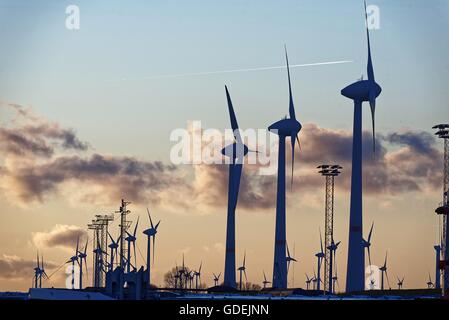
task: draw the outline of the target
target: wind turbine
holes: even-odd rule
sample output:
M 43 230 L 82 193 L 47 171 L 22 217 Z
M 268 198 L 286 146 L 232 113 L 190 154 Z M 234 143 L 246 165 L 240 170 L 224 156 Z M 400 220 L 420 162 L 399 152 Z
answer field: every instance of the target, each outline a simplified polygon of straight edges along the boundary
M 110 249 L 110 255 L 109 270 L 112 271 L 113 269 L 114 263 L 114 259 L 116 255 L 117 257 L 117 252 L 119 245 L 118 243 L 120 242 L 121 236 L 115 241 L 114 240 L 108 231 L 108 235 L 111 241 L 111 242 L 108 246 Z
M 429 271 L 429 276 L 427 284 L 429 290 L 430 289 L 434 286 L 434 285 L 431 279 L 431 276 Z
M 41 276 L 41 269 L 40 265 L 38 251 L 36 257 L 37 257 L 36 264 L 37 262 L 37 266 L 34 269 L 35 274 L 34 279 L 34 287 L 37 288 L 38 288 L 39 282 L 39 280 Z
M 287 245 L 287 255 L 286 259 L 287 263 L 287 275 L 288 275 L 290 263 L 293 262 L 297 262 L 297 260 L 293 257 L 291 257 L 289 250 L 288 243 Z
M 348 257 L 347 271 L 346 292 L 363 291 L 365 279 L 364 248 L 362 239 L 363 221 L 362 198 L 362 106 L 363 102 L 368 101 L 370 105 L 373 129 L 373 147 L 375 151 L 375 113 L 376 99 L 380 94 L 382 90 L 375 80 L 371 54 L 369 33 L 367 20 L 366 3 L 365 4 L 365 15 L 368 51 L 367 76 L 368 74 L 368 80 L 360 80 L 344 88 L 341 92 L 342 95 L 354 101 L 354 114 L 353 135 L 351 191 L 349 234 Z
M 363 247 L 367 250 L 368 257 L 370 268 L 371 268 L 372 263 L 371 262 L 370 248 L 371 244 L 371 238 L 373 230 L 374 222 L 373 222 L 371 226 L 369 234 L 367 240 L 366 240 L 362 238 L 363 243 Z M 372 273 L 372 270 L 370 269 L 370 273 Z
M 313 270 L 314 272 L 314 277 L 312 278 L 313 290 L 316 290 L 317 286 L 318 279 L 316 275 L 315 269 Z
M 265 289 L 267 284 L 270 284 L 271 282 L 267 280 L 264 270 L 263 273 L 264 279 L 263 284 L 263 288 Z
M 72 278 L 71 285 L 72 283 L 72 289 L 75 289 L 75 272 L 74 274 L 75 268 L 75 263 L 76 261 L 79 265 L 78 256 L 79 249 L 78 251 L 79 245 L 79 238 L 78 236 L 76 246 L 75 255 L 74 255 L 65 263 L 70 263 L 72 264 L 72 268 L 71 272 Z
M 310 284 L 313 280 L 313 278 L 308 278 L 310 277 L 306 274 L 308 273 L 304 274 L 306 275 L 306 286 L 307 290 L 309 290 Z
M 335 264 L 335 276 L 337 273 L 336 252 L 340 243 L 342 243 L 340 241 L 336 243 L 334 241 L 332 238 L 331 245 L 326 248 L 330 250 L 329 261 L 329 270 L 333 271 L 333 267 Z M 333 280 L 331 283 L 330 281 L 330 286 L 329 290 L 332 294 L 335 290 L 335 286 L 334 288 L 335 282 L 336 281 L 338 281 L 338 278 L 336 276 L 334 281 L 334 278 L 331 273 L 330 279 Z
M 41 266 L 40 270 L 39 274 L 40 272 L 40 278 L 39 276 L 40 280 L 39 286 L 41 289 L 42 285 L 42 278 L 44 275 L 46 279 L 50 279 L 49 278 L 44 268 L 44 258 L 42 254 L 41 259 Z
M 278 135 L 279 137 L 278 160 L 277 190 L 276 209 L 275 243 L 273 271 L 273 287 L 283 289 L 287 289 L 287 262 L 285 258 L 286 252 L 286 195 L 285 152 L 285 147 L 286 137 L 290 137 L 292 154 L 291 181 L 291 186 L 293 185 L 294 163 L 295 142 L 299 140 L 298 135 L 302 127 L 300 123 L 296 118 L 292 94 L 288 57 L 286 47 L 285 53 L 287 69 L 289 92 L 289 118 L 285 118 L 276 122 L 269 126 L 268 130 Z
M 138 218 L 132 235 L 127 232 L 129 231 L 126 231 L 127 236 L 128 235 L 125 239 L 127 242 L 128 243 L 127 258 L 128 263 L 127 264 L 127 273 L 129 273 L 131 264 L 130 262 L 131 256 L 131 242 L 133 246 L 134 257 L 135 261 L 135 265 L 137 264 L 136 259 L 136 247 L 135 249 L 136 234 L 139 221 L 139 218 Z
M 320 251 L 314 255 L 317 257 L 317 271 L 318 275 L 317 282 L 317 288 L 315 288 L 319 291 L 321 288 L 320 283 L 321 285 L 321 270 L 322 260 L 324 259 L 325 255 L 323 248 L 323 245 L 321 233 L 320 231 Z
M 387 256 L 388 252 L 386 252 L 385 260 L 384 261 L 384 265 L 378 269 L 381 271 L 381 290 L 384 290 L 384 273 L 387 279 L 388 284 L 390 287 L 389 282 L 387 270 Z
M 195 287 L 197 291 L 198 289 L 198 279 L 201 286 L 201 275 L 202 263 L 201 261 L 198 271 L 197 270 L 194 274 L 196 280 L 196 284 Z
M 402 288 L 405 277 L 404 276 L 401 280 L 399 277 L 397 277 L 398 283 L 397 283 L 399 291 L 400 290 L 402 289 Z
M 151 237 L 153 241 L 153 266 L 154 264 L 155 243 L 155 240 L 157 232 L 158 227 L 161 221 L 159 221 L 154 227 L 150 213 L 148 208 L 147 207 L 147 211 L 150 223 L 150 228 L 143 231 L 144 234 L 147 235 L 147 266 L 146 275 L 148 283 L 149 286 L 150 282 L 150 278 L 151 260 L 151 255 L 150 251 L 151 247 Z
M 238 268 L 239 273 L 240 273 L 239 290 L 242 291 L 242 272 L 244 275 L 247 282 L 246 267 L 246 252 L 245 252 L 242 266 Z
M 214 273 L 213 272 L 214 280 L 214 285 L 217 286 L 218 286 L 218 283 L 221 275 L 221 271 L 218 275 L 218 276 Z
M 231 125 L 233 132 L 235 141 L 221 150 L 222 154 L 230 158 L 231 160 L 229 167 L 228 192 L 227 223 L 226 232 L 225 270 L 224 275 L 224 285 L 235 288 L 236 284 L 235 263 L 235 213 L 238 200 L 238 196 L 241 176 L 243 163 L 244 158 L 248 152 L 248 147 L 243 142 L 238 125 L 231 98 L 227 86 L 225 86 L 225 89 Z
M 79 288 L 81 289 L 84 287 L 82 286 L 83 280 L 83 260 L 85 263 L 86 273 L 87 275 L 87 251 L 88 241 L 86 238 L 86 243 L 84 249 L 84 251 L 79 251 L 77 252 L 79 260 L 80 269 L 79 280 Z

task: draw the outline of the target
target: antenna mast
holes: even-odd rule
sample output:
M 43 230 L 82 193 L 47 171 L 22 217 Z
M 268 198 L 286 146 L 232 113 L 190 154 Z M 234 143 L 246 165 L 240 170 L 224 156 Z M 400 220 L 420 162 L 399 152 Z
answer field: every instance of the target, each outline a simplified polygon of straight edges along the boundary
M 332 289 L 332 264 L 331 260 L 332 250 L 328 249 L 332 245 L 333 239 L 334 211 L 334 178 L 340 174 L 342 167 L 338 165 L 328 165 L 324 164 L 317 167 L 318 169 L 322 169 L 318 172 L 325 177 L 325 259 L 324 288 L 324 292 L 333 292 Z

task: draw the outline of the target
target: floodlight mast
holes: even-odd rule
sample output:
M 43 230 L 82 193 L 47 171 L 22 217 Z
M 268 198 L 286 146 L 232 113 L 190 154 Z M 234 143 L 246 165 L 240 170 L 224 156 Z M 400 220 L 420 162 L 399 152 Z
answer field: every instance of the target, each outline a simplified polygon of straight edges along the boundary
M 324 293 L 328 292 L 331 293 L 333 292 L 332 283 L 333 273 L 332 258 L 332 251 L 330 248 L 333 242 L 334 209 L 334 201 L 335 177 L 339 175 L 341 172 L 342 167 L 339 165 L 332 165 L 324 164 L 317 167 L 320 171 L 318 173 L 325 177 L 325 260 L 324 289 Z
M 443 219 L 442 232 L 442 238 L 441 249 L 443 254 L 440 263 L 440 268 L 443 273 L 443 296 L 449 296 L 449 250 L 448 225 L 449 203 L 448 199 L 449 183 L 449 124 L 439 124 L 432 127 L 438 131 L 434 134 L 444 140 L 444 152 L 443 175 L 443 200 L 435 211 L 438 215 L 442 215 Z

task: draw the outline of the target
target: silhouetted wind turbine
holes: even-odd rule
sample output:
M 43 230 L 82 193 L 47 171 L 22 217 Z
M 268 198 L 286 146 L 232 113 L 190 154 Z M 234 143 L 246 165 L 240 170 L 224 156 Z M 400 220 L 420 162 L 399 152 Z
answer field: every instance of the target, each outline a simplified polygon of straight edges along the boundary
M 310 286 L 310 284 L 313 280 L 313 278 L 308 278 L 310 277 L 306 274 L 308 273 L 304 274 L 306 275 L 306 289 L 309 290 Z
M 384 273 L 386 277 L 389 287 L 390 287 L 388 276 L 387 269 L 387 258 L 388 252 L 386 252 L 384 263 L 384 265 L 378 269 L 381 271 L 381 290 L 384 290 Z
M 242 272 L 244 275 L 247 282 L 246 267 L 246 252 L 245 252 L 242 266 L 238 268 L 239 273 L 240 271 L 240 276 L 239 289 L 241 292 L 242 288 Z
M 321 270 L 322 260 L 324 259 L 325 255 L 323 248 L 323 245 L 321 231 L 320 232 L 320 251 L 314 255 L 317 257 L 317 271 L 318 275 L 317 282 L 317 290 L 320 290 L 321 288 L 320 283 L 321 285 Z
M 341 92 L 342 95 L 354 101 L 354 116 L 353 139 L 352 158 L 350 218 L 347 273 L 346 292 L 363 291 L 365 283 L 364 245 L 362 239 L 363 222 L 362 201 L 362 106 L 363 102 L 368 101 L 370 105 L 372 118 L 373 130 L 373 147 L 375 151 L 375 116 L 376 98 L 379 96 L 382 90 L 375 80 L 371 53 L 369 33 L 367 20 L 366 3 L 365 4 L 365 13 L 368 53 L 367 74 L 369 79 L 358 81 L 344 88 Z
M 429 276 L 427 284 L 429 290 L 430 289 L 431 289 L 434 285 L 431 279 L 431 276 L 429 271 L 429 275 L 427 276 Z
M 86 275 L 87 273 L 87 253 L 88 239 L 86 239 L 86 243 L 84 249 L 84 251 L 79 251 L 77 252 L 79 260 L 80 269 L 79 280 L 79 288 L 81 289 L 84 287 L 82 286 L 83 280 L 83 262 L 84 260 L 86 271 Z
M 372 265 L 371 260 L 370 250 L 371 242 L 371 238 L 373 230 L 374 222 L 373 222 L 368 236 L 367 240 L 366 240 L 362 238 L 364 248 L 368 249 L 367 250 L 368 258 L 370 267 Z M 372 273 L 372 270 L 369 271 Z
M 265 289 L 267 284 L 270 284 L 271 282 L 267 280 L 264 270 L 263 273 L 264 279 L 263 284 L 263 288 Z
M 278 162 L 277 190 L 276 211 L 275 243 L 273 271 L 273 287 L 283 289 L 287 288 L 287 276 L 286 245 L 286 213 L 285 188 L 286 184 L 285 177 L 285 145 L 286 137 L 290 137 L 292 154 L 291 181 L 291 187 L 293 183 L 295 142 L 298 140 L 298 135 L 302 127 L 300 123 L 296 118 L 292 94 L 288 57 L 286 48 L 285 47 L 289 92 L 289 117 L 276 122 L 268 127 L 269 131 L 276 133 L 279 137 Z
M 150 228 L 143 231 L 143 232 L 147 237 L 147 267 L 146 274 L 148 285 L 150 284 L 151 277 L 150 269 L 151 271 L 151 237 L 153 241 L 153 263 L 154 265 L 155 244 L 155 240 L 157 232 L 157 229 L 161 221 L 159 221 L 154 227 L 150 213 L 148 208 L 147 207 L 147 211 L 150 223 Z
M 288 243 L 287 246 L 287 255 L 286 259 L 287 263 L 287 276 L 289 272 L 289 267 L 291 262 L 297 262 L 297 260 L 293 257 L 291 257 L 289 250 Z
M 38 252 L 37 251 L 36 260 L 36 264 L 37 264 L 35 268 L 34 269 L 35 274 L 34 279 L 34 288 L 38 288 L 39 284 L 39 280 L 41 276 L 41 269 L 40 265 Z
M 198 282 L 201 286 L 201 273 L 202 267 L 202 263 L 201 261 L 198 271 L 197 270 L 194 274 L 196 281 L 195 289 L 196 289 L 200 288 L 198 286 Z
M 71 282 L 72 286 L 72 289 L 75 289 L 75 263 L 76 261 L 79 265 L 78 257 L 79 239 L 79 237 L 78 236 L 76 246 L 75 255 L 74 255 L 65 263 L 70 263 L 72 264 L 72 268 L 71 272 L 72 278 Z
M 332 270 L 333 270 L 333 266 L 335 266 L 335 276 L 337 273 L 336 252 L 340 243 L 342 243 L 340 241 L 336 243 L 334 241 L 332 238 L 331 245 L 326 248 L 330 250 L 329 263 L 329 269 Z M 334 281 L 333 281 L 329 291 L 332 293 L 335 291 L 334 284 L 335 284 Z M 330 280 L 334 280 L 332 276 Z M 338 281 L 338 278 L 336 278 L 335 281 Z
M 128 235 L 125 239 L 126 240 L 128 244 L 127 261 L 128 261 L 127 268 L 127 273 L 131 272 L 130 271 L 131 263 L 131 244 L 132 242 L 134 256 L 135 264 L 133 265 L 137 265 L 136 258 L 137 260 L 136 253 L 135 243 L 136 239 L 136 234 L 139 221 L 139 217 L 138 217 L 133 233 L 133 234 L 128 233 L 128 231 L 126 231 L 127 236 Z
M 441 252 L 442 251 L 441 246 L 442 241 L 441 240 L 440 244 L 434 246 L 435 252 L 436 263 L 435 272 L 435 287 L 436 289 L 440 289 L 441 287 L 441 272 L 440 268 Z
M 402 289 L 402 288 L 405 277 L 404 276 L 401 280 L 399 277 L 397 277 L 398 283 L 397 283 L 399 291 L 400 290 Z
M 44 266 L 44 258 L 42 254 L 41 258 L 41 262 L 40 275 L 40 282 L 39 287 L 42 287 L 42 278 L 44 275 L 45 279 L 49 279 L 49 277 L 46 272 Z
M 119 246 L 119 242 L 120 242 L 121 237 L 120 235 L 116 242 L 114 240 L 108 231 L 108 235 L 111 241 L 111 242 L 108 246 L 110 249 L 110 257 L 109 270 L 112 271 L 113 271 L 114 261 L 116 255 L 117 257 L 117 251 Z
M 218 276 L 214 273 L 213 272 L 214 280 L 214 285 L 217 286 L 218 286 L 218 283 L 221 275 L 221 271 L 218 275 Z
M 222 154 L 230 158 L 228 188 L 228 199 L 227 216 L 226 239 L 225 262 L 224 281 L 224 285 L 235 288 L 236 284 L 235 241 L 235 214 L 238 198 L 241 175 L 244 158 L 248 152 L 248 148 L 243 142 L 234 110 L 232 102 L 227 86 L 225 86 L 225 89 L 231 125 L 235 141 L 221 150 Z

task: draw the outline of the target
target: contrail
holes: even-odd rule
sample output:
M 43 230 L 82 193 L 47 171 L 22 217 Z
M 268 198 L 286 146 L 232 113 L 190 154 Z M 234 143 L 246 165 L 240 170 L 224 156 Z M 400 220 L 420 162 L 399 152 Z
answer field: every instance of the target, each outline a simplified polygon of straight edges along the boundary
M 122 78 L 116 81 L 144 80 L 158 79 L 165 78 L 173 78 L 180 77 L 197 76 L 210 75 L 240 72 L 259 71 L 272 70 L 277 69 L 281 69 L 286 68 L 285 64 L 284 66 L 272 66 L 252 68 L 233 69 L 229 70 L 214 71 L 191 73 L 176 74 L 158 75 L 145 77 L 132 79 Z M 290 65 L 290 68 L 301 67 L 317 66 L 350 63 L 354 61 L 348 60 L 338 60 L 340 61 L 335 61 L 321 62 L 301 64 Z

